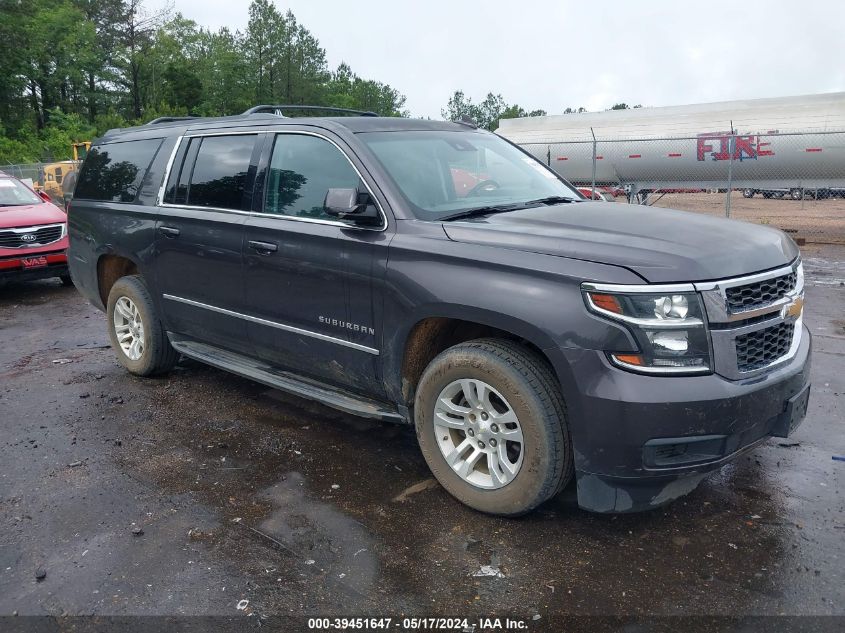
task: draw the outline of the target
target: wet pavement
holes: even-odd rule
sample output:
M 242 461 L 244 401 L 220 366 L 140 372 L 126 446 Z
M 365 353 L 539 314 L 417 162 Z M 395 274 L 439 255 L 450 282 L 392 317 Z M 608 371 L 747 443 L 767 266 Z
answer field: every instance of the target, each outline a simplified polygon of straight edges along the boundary
M 845 462 L 831 459 L 845 452 L 845 247 L 807 246 L 807 323 L 816 338 L 809 416 L 790 440 L 771 440 L 707 478 L 694 493 L 664 508 L 639 515 L 599 516 L 577 509 L 573 486 L 529 516 L 516 520 L 488 517 L 461 506 L 431 480 L 411 429 L 358 419 L 188 360 L 164 378 L 139 379 L 122 370 L 108 346 L 104 317 L 71 289 L 49 281 L 0 287 L 0 615 L 218 615 L 260 618 L 273 615 L 519 615 L 538 625 L 561 614 L 636 615 L 845 615 Z M 501 574 L 475 577 L 485 565 Z

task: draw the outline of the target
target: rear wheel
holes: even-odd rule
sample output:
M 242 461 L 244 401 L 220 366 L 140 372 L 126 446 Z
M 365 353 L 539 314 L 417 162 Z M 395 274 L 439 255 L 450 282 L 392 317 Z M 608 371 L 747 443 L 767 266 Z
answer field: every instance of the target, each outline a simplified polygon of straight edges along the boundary
M 792 200 L 801 200 L 803 196 L 803 190 L 798 188 L 793 188 L 795 189 L 791 189 L 789 194 Z
M 433 474 L 448 492 L 469 507 L 492 514 L 516 516 L 529 511 L 559 492 L 573 476 L 573 460 L 564 404 L 555 377 L 545 361 L 523 346 L 504 340 L 482 339 L 457 345 L 438 355 L 425 370 L 418 386 L 415 403 L 415 426 L 420 447 Z
M 755 192 L 753 189 L 747 188 L 742 190 L 743 196 L 746 198 L 753 198 Z
M 174 366 L 178 359 L 178 354 L 171 345 L 156 312 L 151 296 L 140 276 L 126 276 L 115 282 L 109 294 L 107 305 L 107 315 L 110 341 L 117 354 L 118 361 L 132 373 L 141 376 L 147 376 L 167 372 Z

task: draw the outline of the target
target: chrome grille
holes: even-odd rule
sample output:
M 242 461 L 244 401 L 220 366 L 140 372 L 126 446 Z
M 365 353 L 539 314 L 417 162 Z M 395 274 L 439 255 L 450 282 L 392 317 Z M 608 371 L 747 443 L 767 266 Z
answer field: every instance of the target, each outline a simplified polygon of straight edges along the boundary
M 20 248 L 45 245 L 58 241 L 63 237 L 65 227 L 61 224 L 37 226 L 23 228 L 0 230 L 0 248 Z
M 694 284 L 704 300 L 710 332 L 715 372 L 727 378 L 737 380 L 753 377 L 779 366 L 795 356 L 801 343 L 804 284 L 800 260 L 779 269 L 733 278 Z
M 795 328 L 795 322 L 783 322 L 776 325 L 736 337 L 736 352 L 738 369 L 742 372 L 747 372 L 766 367 L 787 354 L 791 347 Z
M 795 271 L 779 277 L 768 279 L 745 285 L 727 288 L 725 290 L 726 303 L 731 313 L 738 313 L 761 308 L 772 304 L 794 290 L 797 282 L 797 275 Z

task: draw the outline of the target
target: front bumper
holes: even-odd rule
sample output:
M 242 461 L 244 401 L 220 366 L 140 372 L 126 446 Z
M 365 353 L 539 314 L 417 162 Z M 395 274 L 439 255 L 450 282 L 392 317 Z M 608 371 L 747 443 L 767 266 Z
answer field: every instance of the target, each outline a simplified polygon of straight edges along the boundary
M 810 371 L 811 335 L 805 328 L 799 349 L 791 361 L 765 374 L 739 381 L 728 380 L 718 375 L 675 377 L 657 377 L 634 374 L 611 366 L 602 353 L 588 350 L 562 350 L 570 369 L 564 391 L 569 407 L 569 422 L 574 450 L 579 506 L 595 512 L 634 512 L 657 507 L 692 491 L 706 475 L 771 436 L 782 436 L 790 431 L 790 424 L 804 416 Z
M 48 265 L 35 268 L 24 268 L 20 256 L 0 258 L 0 282 L 11 281 L 30 281 L 55 277 L 60 277 L 69 275 L 66 251 L 44 253 L 40 252 L 27 253 L 27 257 L 45 257 Z

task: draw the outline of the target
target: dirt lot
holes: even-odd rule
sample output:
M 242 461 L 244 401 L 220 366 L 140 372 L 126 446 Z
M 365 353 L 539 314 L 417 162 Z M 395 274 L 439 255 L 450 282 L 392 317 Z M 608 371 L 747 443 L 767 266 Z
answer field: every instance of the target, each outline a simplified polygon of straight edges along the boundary
M 731 217 L 740 220 L 771 225 L 784 230 L 794 237 L 804 238 L 809 243 L 845 244 L 845 199 L 839 198 L 817 200 L 809 199 L 796 201 L 789 199 L 765 199 L 759 194 L 749 199 L 744 198 L 740 192 L 733 192 L 731 199 Z M 657 194 L 652 197 L 656 206 L 699 212 L 723 217 L 725 213 L 725 193 L 676 193 L 663 195 Z M 618 202 L 626 198 L 617 198 Z
M 431 615 L 520 617 L 531 631 L 597 630 L 599 621 L 587 618 L 563 627 L 562 616 L 790 615 L 845 616 L 845 463 L 831 458 L 845 453 L 845 247 L 805 247 L 807 274 L 807 322 L 814 335 L 813 387 L 808 418 L 789 441 L 772 440 L 707 478 L 695 492 L 665 508 L 638 515 L 596 516 L 577 509 L 572 488 L 522 520 L 506 520 L 478 514 L 457 503 L 431 480 L 410 429 L 358 419 L 192 362 L 183 362 L 169 377 L 137 379 L 120 368 L 108 346 L 104 318 L 72 289 L 50 281 L 0 287 L 0 630 L 24 630 L 29 616 L 226 615 L 238 627 L 278 624 L 273 630 L 305 630 L 304 620 L 279 620 L 288 614 L 382 616 Z M 741 618 L 708 625 L 708 630 L 750 630 Z M 796 630 L 808 620 L 776 619 L 766 630 Z M 155 620 L 127 620 L 121 630 L 153 630 Z M 813 619 L 816 630 L 835 630 L 843 619 Z M 503 577 L 474 575 L 492 563 Z M 695 629 L 686 621 L 669 620 L 669 628 Z M 612 620 L 606 630 L 638 631 Z M 214 630 L 222 621 L 200 621 L 202 631 Z M 61 618 L 54 630 L 76 630 Z M 775 201 L 770 204 L 797 209 L 800 203 Z

